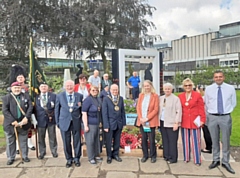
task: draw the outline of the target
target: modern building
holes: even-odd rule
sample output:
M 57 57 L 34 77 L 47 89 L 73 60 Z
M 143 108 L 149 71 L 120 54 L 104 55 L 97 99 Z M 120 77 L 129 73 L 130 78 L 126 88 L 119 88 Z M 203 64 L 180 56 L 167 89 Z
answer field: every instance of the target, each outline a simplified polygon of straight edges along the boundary
M 185 35 L 182 38 L 171 41 L 171 47 L 157 48 L 163 53 L 164 73 L 164 81 L 172 80 L 177 71 L 181 71 L 182 73 L 187 74 L 196 69 L 202 66 L 210 66 L 210 65 L 223 67 L 227 66 L 231 67 L 235 67 L 239 65 L 240 55 L 240 22 L 230 23 L 231 24 L 220 25 L 219 31 L 193 36 L 189 37 Z

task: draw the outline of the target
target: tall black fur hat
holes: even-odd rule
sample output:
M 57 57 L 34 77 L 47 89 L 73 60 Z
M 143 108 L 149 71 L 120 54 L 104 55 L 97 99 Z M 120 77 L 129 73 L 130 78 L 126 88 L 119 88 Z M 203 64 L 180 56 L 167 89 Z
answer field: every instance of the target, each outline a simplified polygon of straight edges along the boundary
M 22 75 L 26 78 L 26 72 L 25 68 L 22 67 L 22 66 L 15 64 L 13 64 L 10 70 L 9 85 L 10 85 L 14 82 L 16 81 L 17 76 Z

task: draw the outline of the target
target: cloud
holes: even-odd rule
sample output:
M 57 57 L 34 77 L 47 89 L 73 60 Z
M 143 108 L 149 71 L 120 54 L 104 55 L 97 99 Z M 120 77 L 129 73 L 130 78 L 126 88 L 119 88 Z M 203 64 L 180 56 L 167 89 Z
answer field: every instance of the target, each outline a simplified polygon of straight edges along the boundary
M 211 31 L 218 31 L 220 25 L 240 21 L 240 11 L 239 9 L 240 5 L 240 1 L 238 0 L 186 0 L 148 0 L 149 4 L 157 8 L 152 17 L 148 18 L 151 22 L 152 20 L 158 29 L 156 30 L 148 32 L 151 34 L 161 35 L 163 39 L 161 43 L 168 42 L 168 44 L 171 40 L 180 39 L 183 35 L 192 36 L 202 34 Z

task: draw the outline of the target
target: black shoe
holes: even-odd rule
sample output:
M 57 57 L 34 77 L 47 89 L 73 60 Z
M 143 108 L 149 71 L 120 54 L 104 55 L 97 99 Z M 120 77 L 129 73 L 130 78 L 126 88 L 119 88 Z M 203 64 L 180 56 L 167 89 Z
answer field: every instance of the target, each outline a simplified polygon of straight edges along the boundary
M 56 154 L 52 154 L 53 158 L 57 158 L 58 157 L 58 153 L 54 153 Z
M 37 158 L 40 159 L 44 159 L 44 156 L 47 154 L 45 153 L 41 155 Z
M 116 156 L 113 156 L 113 160 L 114 159 L 119 162 L 122 162 L 122 160 L 118 155 L 114 155 Z
M 16 154 L 20 154 L 19 150 L 16 150 Z
M 233 174 L 235 174 L 235 172 L 231 167 L 229 163 L 225 164 L 222 163 L 222 167 L 224 168 L 229 172 Z
M 212 150 L 201 149 L 201 152 L 206 153 L 212 154 L 210 153 L 212 153 Z
M 209 165 L 209 169 L 211 169 L 215 168 L 220 165 L 220 161 L 212 161 L 211 165 Z
M 151 163 L 155 163 L 156 162 L 156 158 L 154 157 L 152 158 L 151 159 Z
M 81 163 L 80 165 L 80 161 L 75 161 L 75 165 L 76 167 L 80 167 Z
M 163 149 L 163 145 L 161 145 L 160 144 L 159 149 Z
M 141 160 L 142 163 L 146 162 L 148 159 L 147 157 L 143 157 Z
M 66 166 L 66 168 L 70 168 L 72 165 L 72 161 L 67 161 Z
M 8 160 L 7 163 L 7 165 L 12 165 L 14 162 L 14 160 Z
M 178 162 L 176 161 L 168 160 L 167 163 L 169 164 L 173 164 Z
M 36 150 L 34 146 L 33 146 L 29 149 L 32 150 Z
M 27 157 L 22 160 L 25 162 L 30 162 L 30 159 Z
M 111 164 L 112 160 L 112 158 L 111 157 L 107 157 L 107 164 Z

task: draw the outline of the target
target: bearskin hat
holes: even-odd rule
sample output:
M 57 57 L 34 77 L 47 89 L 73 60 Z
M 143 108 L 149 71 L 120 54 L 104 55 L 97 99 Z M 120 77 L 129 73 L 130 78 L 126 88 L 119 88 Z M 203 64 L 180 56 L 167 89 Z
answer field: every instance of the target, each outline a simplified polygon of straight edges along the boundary
M 22 75 L 26 78 L 26 72 L 25 68 L 22 67 L 22 66 L 15 64 L 13 64 L 10 70 L 9 84 L 10 86 L 13 82 L 17 82 L 16 81 L 17 76 Z

